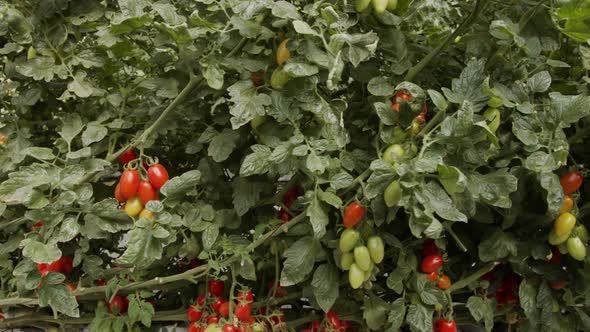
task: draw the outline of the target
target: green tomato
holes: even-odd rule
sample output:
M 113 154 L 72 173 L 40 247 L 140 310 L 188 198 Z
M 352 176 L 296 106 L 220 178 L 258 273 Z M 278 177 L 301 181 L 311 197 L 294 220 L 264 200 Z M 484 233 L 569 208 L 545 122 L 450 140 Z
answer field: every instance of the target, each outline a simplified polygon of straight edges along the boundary
M 367 241 L 367 245 L 372 261 L 376 264 L 378 264 L 382 262 L 384 258 L 384 243 L 380 236 L 371 236 Z
M 344 253 L 346 253 L 350 251 L 354 248 L 360 237 L 360 233 L 352 228 L 346 228 L 342 233 L 339 240 L 339 246 L 340 250 Z
M 558 245 L 565 242 L 568 238 L 569 237 L 569 233 L 566 234 L 561 236 L 557 236 L 553 230 L 549 233 L 548 240 L 548 242 L 552 245 Z
M 208 325 L 204 332 L 222 332 L 222 328 L 217 324 L 212 324 Z
M 391 11 L 395 10 L 397 6 L 397 2 L 399 2 L 396 0 L 388 0 L 387 9 L 387 10 Z
M 384 199 L 386 206 L 391 208 L 399 203 L 401 196 L 399 181 L 395 180 L 397 181 L 393 181 L 388 187 L 387 186 L 384 192 Z
M 583 224 L 578 224 L 573 230 L 573 234 L 581 239 L 583 243 L 586 243 L 588 240 L 588 232 L 586 228 Z
M 484 119 L 488 122 L 488 126 L 490 130 L 494 133 L 496 132 L 499 127 L 501 118 L 501 115 L 499 110 L 495 108 L 488 108 L 484 113 L 483 115 Z
M 250 124 L 253 129 L 257 129 L 258 127 L 266 122 L 266 117 L 264 116 L 256 115 L 250 122 Z
M 36 58 L 37 54 L 36 49 L 32 46 L 30 46 L 27 52 L 27 59 L 30 60 Z
M 345 271 L 349 270 L 351 266 L 354 262 L 354 257 L 352 253 L 350 252 L 346 252 L 348 253 L 343 253 L 341 257 L 340 264 L 343 270 Z
M 564 255 L 569 253 L 568 251 L 566 242 L 563 242 L 559 244 L 558 243 L 557 247 L 560 253 Z
M 364 280 L 365 276 L 365 272 L 359 268 L 357 264 L 353 263 L 350 267 L 349 274 L 349 280 L 350 284 L 353 289 L 358 289 L 362 284 Z
M 372 0 L 356 0 L 355 3 L 355 10 L 360 13 L 361 12 L 362 12 L 366 9 L 367 9 L 371 1 Z
M 418 122 L 414 120 L 411 124 L 410 131 L 411 136 L 414 136 L 418 134 L 421 130 L 421 126 Z
M 400 126 L 396 126 L 393 130 L 394 141 L 397 142 L 401 142 L 407 139 L 408 135 L 406 131 L 401 127 Z
M 264 332 L 265 330 L 265 326 L 260 323 L 256 322 L 251 325 L 252 329 L 253 332 Z
M 365 246 L 359 246 L 354 249 L 354 257 L 356 265 L 362 270 L 365 271 L 369 271 L 372 262 L 368 248 Z
M 374 265 L 372 261 L 370 261 L 370 265 L 369 269 L 365 272 L 365 276 L 363 280 L 364 281 L 369 281 L 372 275 L 372 272 Z
M 556 236 L 562 236 L 566 234 L 569 234 L 574 227 L 576 223 L 576 217 L 570 213 L 566 212 L 566 213 L 561 214 L 557 219 L 554 224 L 553 230 Z
M 495 96 L 493 96 L 487 101 L 487 105 L 493 108 L 497 108 L 502 106 L 503 104 L 503 99 Z
M 585 259 L 586 255 L 586 248 L 584 244 L 580 238 L 578 237 L 572 237 L 567 240 L 567 248 L 569 253 L 571 257 L 579 261 L 583 261 Z
M 273 72 L 273 73 L 271 77 L 271 87 L 278 90 L 283 88 L 287 83 L 290 79 L 287 73 L 280 68 L 276 68 Z
M 396 161 L 396 159 L 400 159 L 404 157 L 405 153 L 404 149 L 403 148 L 400 144 L 391 144 L 385 151 L 383 156 L 383 160 L 393 165 Z
M 388 4 L 389 0 L 372 0 L 372 5 L 374 9 L 377 14 L 380 14 L 386 11 Z

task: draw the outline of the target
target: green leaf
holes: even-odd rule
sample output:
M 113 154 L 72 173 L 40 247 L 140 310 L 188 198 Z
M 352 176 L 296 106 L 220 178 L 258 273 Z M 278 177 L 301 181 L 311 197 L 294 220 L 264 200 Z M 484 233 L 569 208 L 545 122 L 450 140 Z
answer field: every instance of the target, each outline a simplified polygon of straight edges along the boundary
M 208 151 L 208 155 L 212 157 L 215 162 L 221 162 L 227 159 L 234 149 L 240 137 L 238 133 L 229 129 L 225 129 L 223 132 L 219 133 L 213 137 L 209 145 Z
M 161 193 L 166 196 L 170 199 L 179 199 L 183 197 L 189 191 L 194 189 L 196 185 L 200 182 L 201 178 L 201 172 L 197 170 L 191 170 L 179 176 L 173 178 L 166 182 L 160 190 Z
M 438 214 L 439 216 L 448 220 L 455 221 L 467 222 L 467 216 L 465 215 L 456 208 L 451 199 L 443 189 L 435 182 L 429 182 L 419 190 L 415 191 L 415 197 L 425 208 Z
M 299 20 L 301 17 L 296 7 L 292 4 L 286 1 L 277 1 L 272 3 L 272 14 L 273 16 L 290 20 Z
M 208 85 L 212 88 L 218 90 L 223 87 L 225 71 L 221 69 L 218 65 L 214 64 L 208 64 L 205 71 L 203 72 L 203 76 L 207 81 Z
M 27 155 L 40 160 L 50 160 L 55 158 L 51 149 L 49 148 L 33 147 L 29 147 L 22 151 L 23 154 Z
M 389 79 L 385 77 L 379 76 L 378 77 L 374 77 L 368 82 L 367 88 L 370 93 L 375 96 L 390 96 L 394 93 L 395 87 Z M 390 113 L 393 113 L 390 108 Z
M 229 93 L 231 103 L 230 110 L 232 127 L 234 130 L 239 128 L 250 121 L 256 116 L 261 116 L 265 115 L 265 106 L 271 105 L 271 97 L 265 94 L 259 94 L 250 81 L 238 81 L 227 89 Z
M 326 231 L 326 227 L 329 223 L 329 218 L 323 203 L 320 202 L 318 198 L 320 196 L 315 196 L 306 210 L 306 216 L 308 216 L 314 232 L 314 236 L 318 239 L 323 237 Z
M 548 93 L 551 101 L 551 113 L 559 122 L 560 127 L 565 128 L 578 121 L 582 118 L 590 115 L 590 97 L 582 95 L 569 96 L 563 95 L 558 92 Z
M 82 141 L 85 147 L 95 142 L 98 142 L 105 138 L 108 133 L 108 129 L 99 123 L 97 122 L 91 122 L 87 124 L 86 129 L 82 134 Z
M 411 331 L 420 332 L 432 332 L 432 310 L 420 304 L 416 304 L 408 306 L 408 310 L 406 320 L 409 325 L 410 325 Z
M 212 223 L 203 231 L 202 236 L 202 241 L 204 249 L 208 250 L 208 249 L 212 248 L 216 241 L 219 235 L 219 226 L 215 224 Z
M 269 171 L 270 165 L 268 158 L 272 151 L 267 147 L 262 145 L 251 146 L 254 152 L 246 156 L 240 167 L 240 176 L 249 176 L 259 174 L 263 174 Z
M 559 176 L 552 172 L 546 172 L 538 174 L 538 178 L 542 188 L 544 188 L 547 194 L 546 199 L 547 204 L 549 211 L 552 215 L 556 215 L 560 209 L 564 201 L 564 196 L 563 191 L 561 185 L 559 181 Z
M 328 312 L 336 301 L 339 295 L 339 272 L 335 266 L 328 264 L 323 264 L 317 268 L 313 276 L 312 282 L 311 284 L 314 295 L 317 302 L 324 312 Z
M 53 58 L 45 56 L 38 56 L 35 58 L 27 61 L 16 66 L 16 70 L 21 74 L 28 77 L 31 77 L 35 80 L 44 80 L 48 82 L 54 79 L 55 71 L 57 67 Z
M 85 98 L 89 97 L 94 94 L 96 89 L 91 81 L 86 79 L 86 73 L 80 71 L 75 74 L 72 81 L 67 85 L 69 91 L 74 93 L 81 98 Z
M 540 316 L 539 315 L 539 311 L 537 307 L 537 287 L 533 284 L 527 279 L 524 279 L 520 284 L 518 294 L 520 305 L 523 309 L 524 313 L 532 327 L 538 326 Z
M 527 80 L 527 85 L 530 90 L 537 93 L 544 92 L 548 90 L 551 84 L 551 77 L 548 71 L 544 71 L 537 73 L 531 77 Z
M 233 188 L 233 193 L 232 195 L 234 208 L 238 216 L 242 216 L 247 213 L 250 208 L 255 207 L 257 203 L 260 198 L 260 194 L 265 190 L 259 183 L 252 182 L 247 179 L 238 177 L 234 180 L 232 184 Z
M 297 284 L 304 280 L 313 269 L 316 256 L 321 247 L 317 241 L 312 237 L 307 236 L 299 239 L 289 247 L 285 253 L 286 259 L 283 264 L 283 269 L 281 273 L 281 278 L 280 282 L 282 286 L 286 287 Z
M 464 101 L 468 101 L 472 103 L 475 109 L 481 108 L 489 98 L 483 90 L 483 83 L 485 79 L 484 71 L 485 61 L 483 60 L 471 60 L 467 65 L 462 72 L 459 78 L 452 80 L 452 91 L 445 88 L 443 88 L 443 92 L 446 98 L 451 102 L 457 104 L 462 105 Z
M 478 248 L 480 260 L 484 262 L 488 262 L 508 257 L 510 255 L 516 256 L 517 252 L 517 242 L 512 235 L 501 231 L 500 229 L 496 229 L 490 235 L 484 235 L 484 239 L 480 243 Z
M 390 309 L 387 302 L 379 297 L 375 296 L 365 297 L 364 302 L 363 318 L 367 324 L 369 328 L 373 330 L 377 330 L 383 327 L 387 321 L 387 315 Z
M 304 77 L 311 76 L 316 74 L 320 71 L 316 66 L 301 62 L 293 61 L 289 61 L 284 65 L 283 69 L 289 76 L 294 77 Z
M 468 188 L 474 198 L 479 199 L 489 204 L 503 208 L 511 208 L 512 203 L 509 195 L 517 190 L 517 183 L 518 179 L 513 175 L 509 173 L 507 169 L 501 168 L 487 174 L 479 174 L 475 173 L 467 174 L 468 182 Z
M 547 172 L 551 172 L 559 168 L 559 166 L 557 162 L 552 155 L 542 151 L 536 151 L 528 156 L 524 164 L 526 168 L 532 171 L 540 173 Z
M 439 165 L 437 168 L 438 172 L 438 176 L 439 180 L 447 192 L 451 195 L 464 192 L 467 185 L 467 179 L 463 173 L 457 168 L 452 166 Z
M 61 129 L 62 130 L 58 132 L 60 135 L 67 143 L 69 145 L 74 138 L 82 131 L 84 125 L 80 117 L 77 113 L 73 113 L 66 116 L 62 117 L 63 124 Z
M 466 306 L 476 322 L 481 322 L 483 319 L 486 331 L 492 331 L 494 324 L 494 310 L 491 300 L 482 298 L 477 296 L 470 296 L 467 302 Z
M 162 257 L 163 246 L 162 241 L 153 237 L 149 229 L 136 227 L 129 232 L 129 238 L 126 250 L 116 261 L 118 264 L 135 266 L 140 269 L 144 269 L 150 266 L 154 262 L 161 259 Z
M 7 203 L 22 204 L 28 202 L 38 194 L 33 190 L 34 188 L 48 184 L 56 180 L 57 176 L 55 173 L 55 169 L 51 168 L 47 165 L 34 164 L 30 166 L 21 167 L 19 171 L 13 172 L 9 174 L 9 178 L 0 184 L 0 200 Z
M 56 244 L 45 244 L 34 240 L 29 238 L 22 241 L 21 245 L 23 248 L 23 256 L 30 258 L 33 262 L 38 263 L 51 263 L 59 259 L 62 255 L 59 249 Z
M 319 190 L 318 193 L 318 198 L 336 208 L 338 208 L 342 207 L 343 202 L 342 201 L 337 195 L 331 192 L 327 191 L 323 191 Z
M 312 35 L 318 35 L 318 33 L 309 26 L 306 22 L 298 20 L 292 22 L 294 28 L 297 33 L 307 35 L 305 34 Z
M 406 307 L 405 302 L 403 298 L 399 298 L 391 303 L 391 307 L 389 311 L 388 322 L 391 324 L 386 332 L 392 332 L 397 331 L 402 326 L 406 312 Z
M 55 312 L 60 312 L 71 317 L 80 317 L 77 301 L 67 286 L 63 284 L 51 285 L 47 284 L 40 288 L 39 293 L 39 305 L 42 307 L 50 306 Z

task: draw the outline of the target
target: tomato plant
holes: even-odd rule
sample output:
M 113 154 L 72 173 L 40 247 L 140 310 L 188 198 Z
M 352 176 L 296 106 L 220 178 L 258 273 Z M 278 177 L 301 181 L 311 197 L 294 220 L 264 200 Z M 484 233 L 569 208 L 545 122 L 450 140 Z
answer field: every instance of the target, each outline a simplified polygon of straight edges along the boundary
M 590 98 L 588 90 L 590 6 L 586 1 L 429 1 L 425 0 L 275 1 L 156 1 L 134 0 L 102 1 L 0 1 L 0 303 L 3 311 L 0 329 L 90 330 L 106 332 L 183 329 L 194 331 L 404 331 L 427 332 L 440 328 L 439 319 L 458 325 L 480 326 L 488 331 L 589 331 L 590 301 L 587 252 L 590 187 L 584 185 L 590 163 Z

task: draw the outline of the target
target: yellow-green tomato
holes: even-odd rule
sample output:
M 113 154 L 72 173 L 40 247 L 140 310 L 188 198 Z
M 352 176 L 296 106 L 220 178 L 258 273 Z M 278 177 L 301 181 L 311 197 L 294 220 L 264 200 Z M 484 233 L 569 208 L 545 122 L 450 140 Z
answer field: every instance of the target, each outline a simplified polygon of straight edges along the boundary
M 495 108 L 489 108 L 484 112 L 483 116 L 486 121 L 488 124 L 489 129 L 494 133 L 496 132 L 499 127 L 501 118 L 501 115 L 499 110 Z
M 357 231 L 351 228 L 346 228 L 342 233 L 339 240 L 339 246 L 340 250 L 344 253 L 346 253 L 350 251 L 354 248 L 360 237 L 360 233 Z
M 388 0 L 372 0 L 372 4 L 374 9 L 376 13 L 380 14 L 386 11 L 388 4 Z
M 222 328 L 217 324 L 213 323 L 215 324 L 212 324 L 208 325 L 204 332 L 222 332 Z
M 387 186 L 384 192 L 384 200 L 387 207 L 392 207 L 398 204 L 400 200 L 401 196 L 399 181 L 395 180 L 391 184 Z
M 32 46 L 30 46 L 27 52 L 27 59 L 30 60 L 36 58 L 37 54 L 36 49 Z
M 576 217 L 572 214 L 568 212 L 567 212 L 560 215 L 555 222 L 553 230 L 557 236 L 562 236 L 566 234 L 569 234 L 574 227 L 576 223 Z
M 374 235 L 376 236 L 371 236 L 367 241 L 367 245 L 372 261 L 376 264 L 378 264 L 382 262 L 384 257 L 384 245 L 383 241 L 380 236 Z
M 138 196 L 136 196 L 126 201 L 124 210 L 129 216 L 133 217 L 137 217 L 143 209 L 143 206 Z
M 369 271 L 372 262 L 368 248 L 365 246 L 359 246 L 354 249 L 354 256 L 355 262 L 360 269 L 364 271 Z
M 567 248 L 570 256 L 575 259 L 581 261 L 585 260 L 586 254 L 586 249 L 585 245 L 579 237 L 572 237 L 567 240 Z
M 289 76 L 286 72 L 281 69 L 283 68 L 276 68 L 273 72 L 272 76 L 271 77 L 271 87 L 275 89 L 281 89 L 286 85 L 289 80 Z
M 568 238 L 569 237 L 569 233 L 566 234 L 561 236 L 557 236 L 553 230 L 549 233 L 548 240 L 548 242 L 552 245 L 558 245 L 565 242 Z
M 399 2 L 396 0 L 388 0 L 387 9 L 387 10 L 391 11 L 395 10 L 397 6 L 397 2 Z
M 503 104 L 503 99 L 495 96 L 493 96 L 487 101 L 487 105 L 493 108 L 501 107 Z
M 573 230 L 573 234 L 578 237 L 579 237 L 582 242 L 586 243 L 588 240 L 588 232 L 586 228 L 583 224 L 578 224 Z
M 345 271 L 349 270 L 351 266 L 354 262 L 354 257 L 352 253 L 350 252 L 346 252 L 348 253 L 343 253 L 340 260 L 340 264 L 343 270 Z
M 287 42 L 288 44 L 289 39 L 284 39 L 279 45 L 277 49 L 276 58 L 277 63 L 280 67 L 281 66 L 291 57 L 290 52 L 287 47 Z
M 401 127 L 400 126 L 396 126 L 395 128 L 394 126 L 393 132 L 394 142 L 401 142 L 407 139 L 408 135 L 406 131 Z
M 356 0 L 355 3 L 355 10 L 360 13 L 361 12 L 362 12 L 366 9 L 367 9 L 371 1 L 372 0 Z
M 383 156 L 383 160 L 393 165 L 395 163 L 396 159 L 400 159 L 404 157 L 405 153 L 404 149 L 403 148 L 400 144 L 391 144 L 385 151 Z
M 362 284 L 364 280 L 365 276 L 365 272 L 359 268 L 357 264 L 356 263 L 352 263 L 349 270 L 349 280 L 350 284 L 353 289 L 358 289 Z

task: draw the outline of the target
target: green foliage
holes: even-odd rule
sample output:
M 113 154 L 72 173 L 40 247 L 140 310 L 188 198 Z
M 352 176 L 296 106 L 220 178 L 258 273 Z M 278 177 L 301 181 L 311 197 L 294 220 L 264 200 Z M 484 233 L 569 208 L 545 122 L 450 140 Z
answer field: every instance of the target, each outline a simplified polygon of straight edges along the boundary
M 356 13 L 353 1 L 131 0 L 107 1 L 90 0 L 0 1 L 0 304 L 8 317 L 0 326 L 54 326 L 67 317 L 67 324 L 89 324 L 92 331 L 140 330 L 185 319 L 184 312 L 210 278 L 226 279 L 226 289 L 252 288 L 259 302 L 291 305 L 283 308 L 288 321 L 276 328 L 301 328 L 299 318 L 333 310 L 349 318 L 358 330 L 395 331 L 402 327 L 415 331 L 431 331 L 436 318 L 446 317 L 491 328 L 573 332 L 590 328 L 588 264 L 564 256 L 560 266 L 548 263 L 552 249 L 546 239 L 565 199 L 558 177 L 571 169 L 588 175 L 590 119 L 587 72 L 590 68 L 588 1 L 398 1 L 395 11 Z M 130 218 L 114 198 L 115 183 L 124 167 L 115 161 L 128 148 L 142 157 L 155 157 L 168 169 L 170 179 L 146 208 L 155 218 Z M 339 266 L 342 253 L 337 249 L 345 207 L 355 200 L 368 210 L 360 224 L 361 244 L 374 234 L 385 241 L 385 260 L 373 267 L 360 290 L 352 290 Z M 419 270 L 424 239 L 434 239 L 446 259 L 442 271 L 457 286 L 443 292 Z M 496 295 L 503 277 L 518 274 L 517 303 L 502 304 Z M 37 264 L 48 264 L 66 256 L 73 258 L 74 271 L 67 275 L 56 270 L 44 275 Z M 587 184 L 573 195 L 579 225 L 590 212 Z M 104 307 L 115 293 L 130 299 L 128 313 L 117 316 Z M 400 199 L 388 207 L 382 195 L 393 181 L 399 182 Z M 399 144 L 406 152 L 391 164 L 382 154 L 391 144 Z M 483 116 L 489 105 L 499 109 L 501 121 L 497 129 Z M 290 58 L 278 68 L 276 48 L 286 38 Z M 273 299 L 266 284 L 279 279 L 287 297 Z M 479 280 L 488 264 L 498 263 L 493 280 Z M 283 197 L 289 188 L 298 188 L 298 198 L 288 204 Z M 280 68 L 285 83 L 271 86 L 272 73 Z M 397 100 L 397 112 L 391 109 L 398 91 L 411 94 L 411 100 Z M 564 290 L 550 288 L 558 280 L 568 281 Z M 415 119 L 423 110 L 427 110 L 422 127 Z M 26 315 L 11 322 L 13 312 Z M 97 280 L 108 280 L 107 286 L 96 286 Z M 65 282 L 78 285 L 72 293 Z

